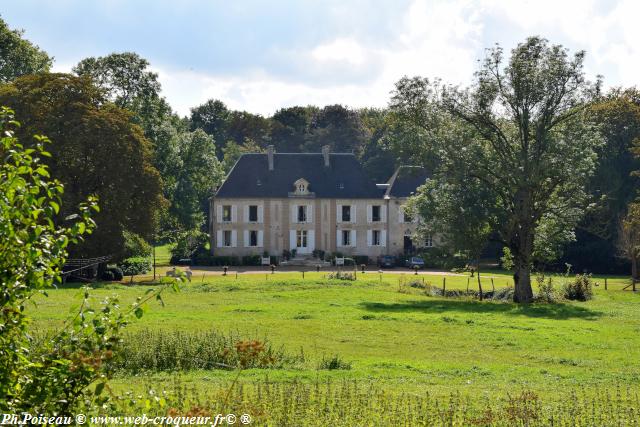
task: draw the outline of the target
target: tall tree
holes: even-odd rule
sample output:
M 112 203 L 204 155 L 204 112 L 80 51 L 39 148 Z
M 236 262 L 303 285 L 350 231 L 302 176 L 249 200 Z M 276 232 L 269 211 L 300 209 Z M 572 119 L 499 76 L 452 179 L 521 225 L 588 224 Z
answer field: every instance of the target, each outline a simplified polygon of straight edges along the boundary
M 340 105 L 330 105 L 321 109 L 313 116 L 310 131 L 310 136 L 304 148 L 308 152 L 319 152 L 322 146 L 327 145 L 331 146 L 332 150 L 336 152 L 352 152 L 359 155 L 362 151 L 365 143 L 368 139 L 366 129 L 356 111 L 351 110 Z
M 638 264 L 640 257 L 640 203 L 635 202 L 629 204 L 626 214 L 620 219 L 617 245 L 619 254 L 631 262 L 631 275 L 634 282 L 639 279 Z
M 72 209 L 92 194 L 98 197 L 101 210 L 95 217 L 97 229 L 83 244 L 70 249 L 74 256 L 93 256 L 119 253 L 123 246 L 123 231 L 127 230 L 149 239 L 154 233 L 156 212 L 165 203 L 161 191 L 161 180 L 157 171 L 152 165 L 151 146 L 139 127 L 131 123 L 130 113 L 104 101 L 100 90 L 88 79 L 65 74 L 39 74 L 16 79 L 11 84 L 0 87 L 0 104 L 12 106 L 22 119 L 22 126 L 16 134 L 24 141 L 28 141 L 30 135 L 42 132 L 49 136 L 52 141 L 50 152 L 54 155 L 46 161 L 51 171 L 65 186 L 60 221 L 72 212 L 64 209 Z
M 362 150 L 360 157 L 363 167 L 369 178 L 379 183 L 386 182 L 393 174 L 398 164 L 395 154 L 385 139 L 389 131 L 389 118 L 386 110 L 368 108 L 357 111 L 365 128 L 368 138 Z M 413 161 L 409 160 L 405 163 L 413 166 Z
M 222 101 L 211 99 L 201 105 L 191 109 L 190 124 L 191 130 L 201 129 L 209 135 L 213 136 L 214 140 L 217 145 L 217 154 L 220 156 L 225 143 L 229 140 L 229 136 L 228 131 L 231 112 Z
M 597 92 L 599 85 L 592 85 L 585 80 L 583 72 L 584 51 L 570 57 L 567 50 L 538 37 L 531 37 L 516 47 L 506 64 L 502 48 L 498 46 L 490 50 L 475 78 L 475 84 L 467 89 L 434 85 L 423 79 L 404 79 L 399 82 L 392 100 L 392 107 L 415 125 L 423 129 L 426 140 L 422 147 L 436 152 L 441 159 L 456 158 L 474 152 L 469 168 L 469 175 L 482 182 L 493 195 L 497 205 L 503 213 L 497 232 L 500 239 L 510 250 L 514 258 L 515 302 L 532 302 L 531 269 L 537 247 L 558 246 L 559 241 L 571 239 L 576 225 L 582 216 L 586 205 L 585 185 L 595 166 L 596 148 L 602 140 L 586 119 L 585 110 Z M 464 137 L 456 135 L 453 130 L 435 130 L 442 124 L 457 120 L 461 126 L 470 127 L 478 137 Z M 456 183 L 456 175 L 447 178 Z
M 7 83 L 20 76 L 44 72 L 48 72 L 52 64 L 53 59 L 44 51 L 29 41 L 23 38 L 24 31 L 20 30 L 11 30 L 3 19 L 0 18 L 0 83 Z
M 313 107 L 294 106 L 294 107 L 283 108 L 277 111 L 271 118 L 272 123 L 271 130 L 271 140 L 277 151 L 282 152 L 301 152 L 309 136 L 309 130 L 312 116 L 317 109 Z

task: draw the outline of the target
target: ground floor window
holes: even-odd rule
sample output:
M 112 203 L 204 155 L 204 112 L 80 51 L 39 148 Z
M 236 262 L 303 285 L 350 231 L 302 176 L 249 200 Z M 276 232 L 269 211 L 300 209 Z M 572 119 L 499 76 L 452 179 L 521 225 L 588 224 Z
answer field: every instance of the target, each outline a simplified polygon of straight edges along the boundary
M 308 233 L 307 230 L 297 230 L 296 235 L 296 246 L 300 248 L 306 248 L 307 246 Z
M 249 246 L 254 247 L 258 246 L 258 231 L 254 230 L 250 230 L 252 231 L 249 231 Z
M 381 244 L 381 231 L 379 230 L 373 230 L 372 233 L 372 246 L 380 246 Z
M 350 230 L 343 230 L 341 234 L 342 240 L 342 246 L 350 246 L 351 244 L 351 234 Z
M 433 241 L 432 234 L 431 236 L 430 234 L 426 236 L 425 243 L 425 247 L 429 248 L 432 247 L 433 247 Z
M 231 247 L 232 245 L 232 234 L 231 230 L 227 230 L 223 231 L 223 246 L 227 247 Z

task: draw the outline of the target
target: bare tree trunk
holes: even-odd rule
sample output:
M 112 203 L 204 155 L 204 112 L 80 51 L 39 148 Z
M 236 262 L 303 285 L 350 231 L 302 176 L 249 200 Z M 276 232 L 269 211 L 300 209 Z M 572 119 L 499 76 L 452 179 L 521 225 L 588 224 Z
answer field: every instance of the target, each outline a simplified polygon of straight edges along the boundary
M 477 264 L 477 279 L 479 291 L 479 300 L 482 301 L 483 299 L 483 293 L 481 284 L 480 263 L 479 259 L 478 257 Z
M 632 280 L 637 280 L 638 278 L 638 258 L 634 255 L 632 255 L 631 258 L 631 262 L 632 272 L 631 277 L 632 275 Z

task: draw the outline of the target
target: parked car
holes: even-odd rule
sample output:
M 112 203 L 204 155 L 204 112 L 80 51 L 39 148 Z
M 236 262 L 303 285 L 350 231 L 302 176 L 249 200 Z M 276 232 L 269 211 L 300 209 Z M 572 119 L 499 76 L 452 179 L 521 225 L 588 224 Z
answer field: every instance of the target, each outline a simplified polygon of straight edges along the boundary
M 420 257 L 409 257 L 411 258 L 407 258 L 405 262 L 405 266 L 412 269 L 416 267 L 419 268 L 424 268 L 425 264 L 424 260 Z
M 379 255 L 377 259 L 377 263 L 378 267 L 383 268 L 393 268 L 396 264 L 396 260 L 394 256 L 388 255 Z

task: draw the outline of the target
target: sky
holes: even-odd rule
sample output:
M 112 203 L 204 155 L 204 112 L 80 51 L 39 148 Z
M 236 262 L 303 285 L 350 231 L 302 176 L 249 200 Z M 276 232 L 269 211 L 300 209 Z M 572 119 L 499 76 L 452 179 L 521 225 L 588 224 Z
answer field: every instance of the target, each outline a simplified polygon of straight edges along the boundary
M 387 106 L 395 82 L 403 76 L 439 77 L 450 84 L 468 85 L 487 49 L 498 43 L 508 51 L 530 35 L 540 35 L 575 52 L 584 49 L 587 53 L 585 71 L 589 79 L 601 74 L 607 87 L 637 85 L 640 67 L 640 1 L 636 0 L 521 0 L 395 0 L 375 1 L 353 0 L 171 0 L 23 0 L 17 1 L 1 0 L 0 15 L 11 27 L 25 29 L 25 37 L 55 57 L 54 71 L 67 72 L 84 57 L 106 55 L 113 52 L 134 51 L 149 61 L 154 72 L 158 73 L 163 95 L 180 115 L 188 115 L 191 108 L 213 98 L 223 100 L 230 108 L 268 115 L 286 106 L 343 104 L 354 108 Z

